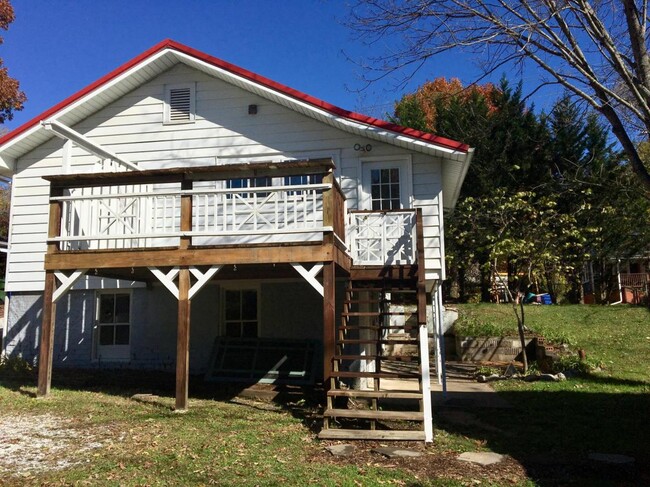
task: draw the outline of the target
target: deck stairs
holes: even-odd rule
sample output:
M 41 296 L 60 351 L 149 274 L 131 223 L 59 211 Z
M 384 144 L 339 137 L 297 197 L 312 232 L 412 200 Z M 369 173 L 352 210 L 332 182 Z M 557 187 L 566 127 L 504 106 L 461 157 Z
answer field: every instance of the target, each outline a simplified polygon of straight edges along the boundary
M 424 422 L 425 414 L 422 377 L 420 371 L 420 346 L 417 307 L 414 313 L 412 306 L 426 305 L 425 301 L 417 299 L 417 281 L 412 279 L 399 280 L 356 278 L 353 273 L 347 284 L 340 322 L 336 331 L 335 355 L 332 359 L 332 371 L 327 395 L 323 427 L 318 438 L 328 439 L 425 440 Z M 411 302 L 411 308 L 404 305 Z

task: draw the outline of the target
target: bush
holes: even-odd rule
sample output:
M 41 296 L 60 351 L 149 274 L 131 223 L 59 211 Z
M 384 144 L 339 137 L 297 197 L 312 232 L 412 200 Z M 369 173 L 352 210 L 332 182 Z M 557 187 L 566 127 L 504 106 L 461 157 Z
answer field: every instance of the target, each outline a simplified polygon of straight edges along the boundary
M 9 378 L 32 378 L 35 374 L 35 368 L 28 362 L 20 357 L 0 357 L 0 377 Z

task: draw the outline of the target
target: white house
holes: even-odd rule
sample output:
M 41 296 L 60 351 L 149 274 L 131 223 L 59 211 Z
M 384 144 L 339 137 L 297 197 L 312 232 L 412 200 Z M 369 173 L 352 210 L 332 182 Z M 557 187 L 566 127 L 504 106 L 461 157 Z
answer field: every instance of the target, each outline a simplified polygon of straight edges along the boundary
M 443 214 L 455 204 L 473 152 L 467 145 L 350 112 L 168 39 L 160 43 L 0 139 L 0 174 L 14 178 L 6 288 L 8 299 L 4 352 L 39 364 L 39 394 L 48 394 L 52 366 L 176 369 L 176 408 L 187 408 L 188 373 L 201 373 L 214 380 L 323 382 L 329 399 L 322 436 L 432 440 L 426 314 L 436 330 L 441 320 L 440 282 L 444 277 Z M 334 407 L 337 396 L 368 398 L 372 409 L 365 411 Z M 416 402 L 416 411 L 389 411 L 380 401 L 395 397 Z M 385 380 L 412 376 L 418 381 L 415 390 L 386 390 Z M 417 373 L 396 371 L 390 365 L 411 358 L 413 349 L 420 358 Z M 336 429 L 330 419 L 367 421 L 372 430 Z M 419 431 L 381 430 L 392 420 L 414 420 Z M 362 387 L 352 389 L 343 386 L 350 378 Z M 416 303 L 416 312 L 401 304 Z

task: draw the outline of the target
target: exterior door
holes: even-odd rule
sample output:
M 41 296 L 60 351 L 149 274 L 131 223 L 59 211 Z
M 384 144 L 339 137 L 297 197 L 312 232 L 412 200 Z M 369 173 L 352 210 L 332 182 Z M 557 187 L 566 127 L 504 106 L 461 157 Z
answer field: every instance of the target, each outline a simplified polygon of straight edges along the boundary
M 363 265 L 387 265 L 410 264 L 414 263 L 414 245 L 413 238 L 415 222 L 415 214 L 411 211 L 398 211 L 411 208 L 412 198 L 412 185 L 410 171 L 410 162 L 406 160 L 364 161 L 362 171 L 362 194 L 360 209 L 373 211 L 373 213 L 361 212 L 352 213 L 352 221 L 350 235 L 354 262 Z
M 410 207 L 412 195 L 408 161 L 396 161 L 363 162 L 362 184 L 363 192 L 362 209 L 373 210 L 396 210 Z
M 101 361 L 128 361 L 130 357 L 131 327 L 131 293 L 127 291 L 103 291 L 97 294 L 97 312 L 96 321 L 97 325 L 96 352 L 97 359 Z

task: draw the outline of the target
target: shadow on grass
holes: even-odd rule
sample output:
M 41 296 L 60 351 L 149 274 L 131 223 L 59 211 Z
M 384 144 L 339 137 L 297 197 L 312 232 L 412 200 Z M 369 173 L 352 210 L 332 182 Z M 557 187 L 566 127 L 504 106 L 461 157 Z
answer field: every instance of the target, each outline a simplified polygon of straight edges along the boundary
M 168 372 L 121 369 L 54 369 L 52 376 L 52 388 L 64 390 L 95 392 L 131 399 L 135 395 L 147 395 L 160 396 L 160 401 L 135 398 L 137 402 L 144 403 L 166 409 L 174 409 L 166 405 L 169 398 L 172 403 L 175 396 L 175 374 Z M 323 391 L 318 387 L 305 387 L 290 385 L 263 386 L 252 383 L 206 382 L 201 375 L 190 377 L 189 391 L 190 409 L 192 408 L 192 399 L 200 399 L 227 402 L 239 397 L 264 400 L 270 402 L 287 411 L 302 422 L 312 433 L 320 432 Z M 36 387 L 37 374 L 0 374 L 0 385 L 21 394 L 35 398 L 36 393 L 28 389 Z
M 512 409 L 474 409 L 468 412 L 479 419 L 474 421 L 453 421 L 446 421 L 444 413 L 436 417 L 438 427 L 450 433 L 463 435 L 481 442 L 490 450 L 513 457 L 526 469 L 529 476 L 542 486 L 566 485 L 650 485 L 650 394 L 647 388 L 640 387 L 638 392 L 594 392 L 600 384 L 650 387 L 648 383 L 591 376 L 578 380 L 552 384 L 547 387 L 525 387 L 499 392 L 499 396 L 513 405 Z M 598 462 L 588 457 L 594 453 L 623 455 L 634 458 L 634 464 L 618 464 Z M 587 388 L 592 380 L 595 386 Z

